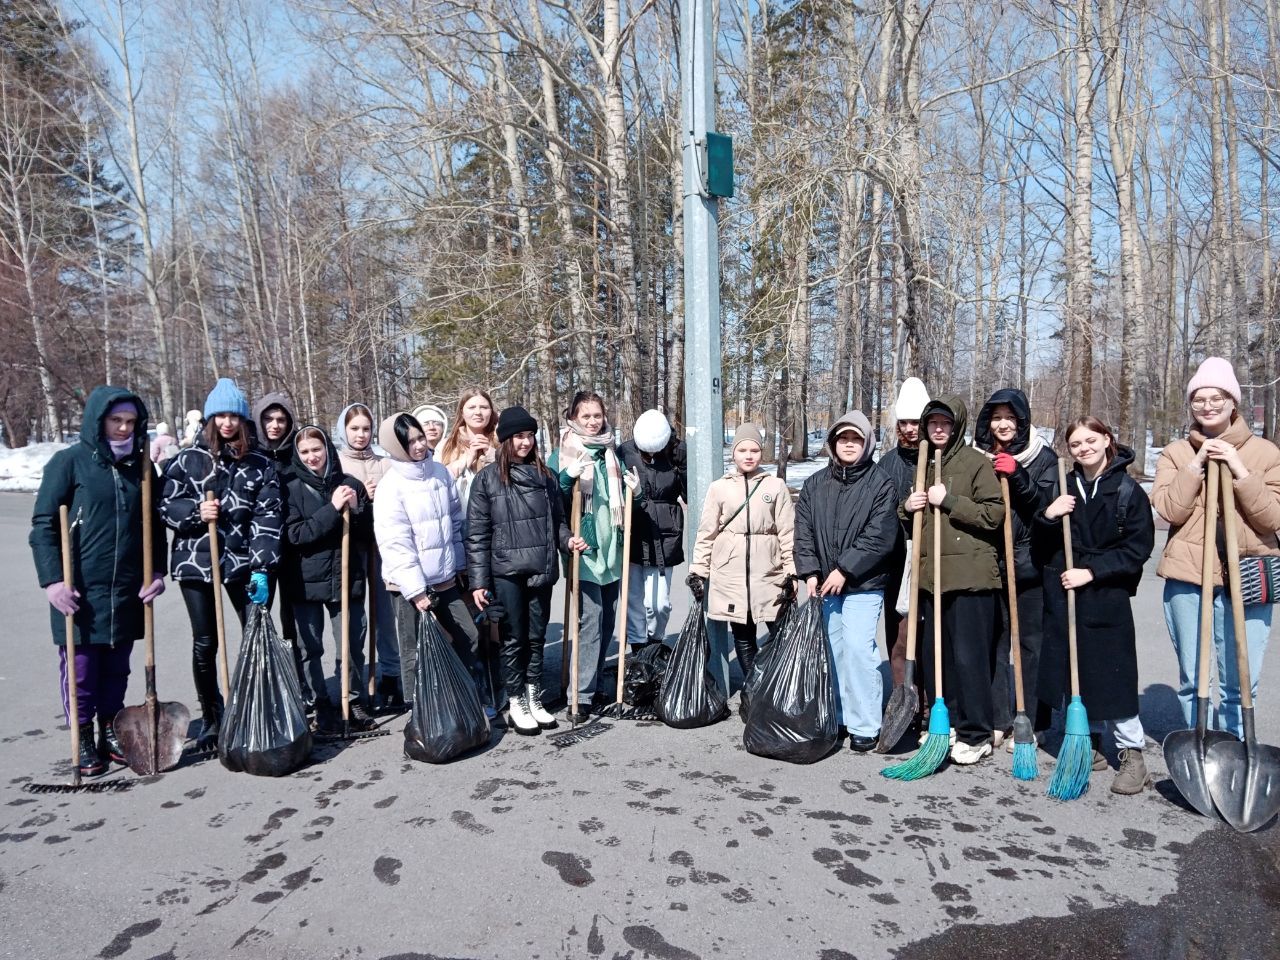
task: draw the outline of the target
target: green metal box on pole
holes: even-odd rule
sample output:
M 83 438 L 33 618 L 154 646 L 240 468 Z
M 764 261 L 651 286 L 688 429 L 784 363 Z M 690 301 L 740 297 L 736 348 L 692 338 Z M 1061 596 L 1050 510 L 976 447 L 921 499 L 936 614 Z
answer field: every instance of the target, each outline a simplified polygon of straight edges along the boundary
M 733 149 L 732 136 L 709 131 L 705 135 L 705 192 L 707 196 L 719 198 L 732 198 L 734 193 Z

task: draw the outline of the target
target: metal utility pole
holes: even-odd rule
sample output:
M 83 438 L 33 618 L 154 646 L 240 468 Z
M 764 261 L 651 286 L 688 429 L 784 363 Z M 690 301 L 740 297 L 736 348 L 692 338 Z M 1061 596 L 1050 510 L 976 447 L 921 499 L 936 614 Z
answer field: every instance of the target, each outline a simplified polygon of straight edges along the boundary
M 714 37 L 711 0 L 681 0 L 681 73 L 682 101 L 685 333 L 685 420 L 689 475 L 686 535 L 690 557 L 708 485 L 722 474 L 724 438 L 721 371 L 718 222 L 718 196 L 732 195 L 732 157 L 725 158 L 729 139 L 707 132 L 715 126 Z

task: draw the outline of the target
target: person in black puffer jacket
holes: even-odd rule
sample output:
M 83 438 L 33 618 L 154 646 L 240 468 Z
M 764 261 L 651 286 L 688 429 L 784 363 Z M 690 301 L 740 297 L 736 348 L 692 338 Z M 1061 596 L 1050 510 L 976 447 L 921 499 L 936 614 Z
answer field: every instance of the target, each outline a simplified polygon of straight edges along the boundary
M 1052 713 L 1037 700 L 1036 686 L 1043 635 L 1044 593 L 1041 578 L 1042 559 L 1032 551 L 1033 517 L 1053 500 L 1057 486 L 1057 457 L 1032 426 L 1029 400 L 1022 391 L 1013 387 L 996 390 L 982 407 L 975 422 L 974 446 L 992 457 L 997 474 L 1008 477 L 1013 527 L 1016 587 L 1025 703 L 1038 705 L 1032 721 L 1037 732 L 1049 729 Z M 993 697 L 995 746 L 999 746 L 1011 729 L 1013 715 L 1010 694 L 1010 637 L 1007 587 L 1002 592 L 1004 621 L 997 649 Z M 1000 567 L 1006 567 L 1002 546 Z
M 337 650 L 336 662 L 341 669 L 341 627 L 343 510 L 350 512 L 350 537 L 348 563 L 348 614 L 350 645 L 349 694 L 350 721 L 355 729 L 368 729 L 373 722 L 362 708 L 360 695 L 363 688 L 365 620 L 364 600 L 368 551 L 372 538 L 372 506 L 361 481 L 343 472 L 336 448 L 322 429 L 308 425 L 295 433 L 293 462 L 286 485 L 286 536 L 291 548 L 288 561 L 282 568 L 281 582 L 288 596 L 293 597 L 293 611 L 303 652 L 300 676 L 308 708 L 314 705 L 318 726 L 324 729 L 337 719 L 328 696 L 323 661 L 324 619 L 328 613 Z
M 882 684 L 876 634 L 894 549 L 899 536 L 896 493 L 890 476 L 871 459 L 870 423 L 861 411 L 850 411 L 837 420 L 828 433 L 831 464 L 805 481 L 796 506 L 795 557 L 797 576 L 806 581 L 812 602 L 820 597 L 836 675 L 838 707 L 853 750 L 864 753 L 876 745 L 882 717 Z
M 495 462 L 482 468 L 471 485 L 467 513 L 466 564 L 475 605 L 502 624 L 501 659 L 511 721 L 518 734 L 530 735 L 558 726 L 553 716 L 541 706 L 543 651 L 553 588 L 558 576 L 559 550 L 585 549 L 586 541 L 572 537 L 565 520 L 557 475 L 547 468 L 537 450 L 537 421 L 521 406 L 503 409 L 496 425 L 499 446 Z
M 666 417 L 657 409 L 644 411 L 637 420 L 631 440 L 619 446 L 618 455 L 625 467 L 637 471 L 639 484 L 632 511 L 632 537 L 629 561 L 632 565 L 627 600 L 627 642 L 634 647 L 663 640 L 671 610 L 670 587 L 673 568 L 683 563 L 684 515 L 683 501 L 687 502 L 687 459 L 685 445 L 676 441 Z
M 281 493 L 274 464 L 264 453 L 251 448 L 248 402 L 232 379 L 220 379 L 207 398 L 204 410 L 205 423 L 193 446 L 183 450 L 166 465 L 160 513 L 174 533 L 170 567 L 171 577 L 179 582 L 193 630 L 193 672 L 204 723 L 198 742 L 204 750 L 216 746 L 223 705 L 216 668 L 217 640 L 208 521 L 215 521 L 220 540 L 220 565 L 223 584 L 239 619 L 244 624 L 247 601 L 265 605 L 268 598 L 268 575 L 279 565 L 282 517 Z M 211 491 L 216 497 L 206 502 L 205 493 Z
M 254 447 L 274 462 L 282 496 L 287 502 L 287 482 L 294 467 L 294 441 L 299 425 L 294 405 L 287 393 L 280 391 L 271 391 L 263 395 L 253 406 L 250 427 L 252 432 Z M 283 637 L 292 645 L 299 674 L 303 669 L 303 659 L 292 607 L 293 597 L 287 586 L 279 584 L 275 573 L 269 573 L 268 585 L 269 595 L 267 607 L 273 607 L 278 592 L 280 601 L 279 612 Z M 281 570 L 293 564 L 292 548 L 286 538 L 281 539 Z M 282 516 L 288 511 L 286 504 L 282 509 Z

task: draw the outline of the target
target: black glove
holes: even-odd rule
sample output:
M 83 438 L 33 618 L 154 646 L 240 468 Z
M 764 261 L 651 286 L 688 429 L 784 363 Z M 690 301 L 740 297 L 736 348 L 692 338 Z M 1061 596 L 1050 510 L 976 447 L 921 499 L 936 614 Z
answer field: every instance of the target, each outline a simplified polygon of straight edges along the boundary
M 708 581 L 707 579 L 691 572 L 686 578 L 686 583 L 696 601 L 701 602 L 705 599 L 706 589 Z

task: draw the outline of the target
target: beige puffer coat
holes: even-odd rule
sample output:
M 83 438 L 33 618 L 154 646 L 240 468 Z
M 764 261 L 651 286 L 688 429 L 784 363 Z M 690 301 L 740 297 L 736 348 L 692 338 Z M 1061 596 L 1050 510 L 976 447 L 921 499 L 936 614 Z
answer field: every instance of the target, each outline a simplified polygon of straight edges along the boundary
M 1165 447 L 1158 461 L 1151 499 L 1155 511 L 1171 525 L 1167 545 L 1157 570 L 1158 576 L 1200 585 L 1204 538 L 1204 486 L 1202 473 L 1187 468 L 1206 437 L 1194 428 L 1187 439 L 1174 442 Z M 1233 482 L 1237 507 L 1241 556 L 1280 555 L 1276 531 L 1280 529 L 1280 451 L 1273 442 L 1255 436 L 1241 418 L 1236 417 L 1221 436 L 1236 447 L 1249 473 L 1246 479 Z M 1222 585 L 1221 563 L 1214 557 L 1214 584 Z
M 784 482 L 763 473 L 748 480 L 735 470 L 710 484 L 699 524 L 690 572 L 708 579 L 707 615 L 712 620 L 745 623 L 749 616 L 757 623 L 773 622 L 778 615 L 784 590 L 796 570 L 793 557 L 794 511 L 791 495 Z M 734 515 L 757 483 L 746 508 Z

